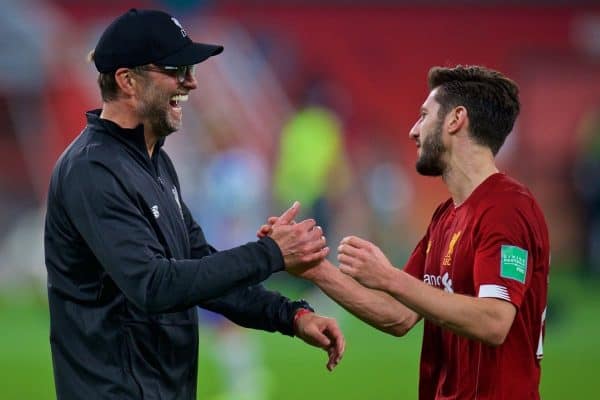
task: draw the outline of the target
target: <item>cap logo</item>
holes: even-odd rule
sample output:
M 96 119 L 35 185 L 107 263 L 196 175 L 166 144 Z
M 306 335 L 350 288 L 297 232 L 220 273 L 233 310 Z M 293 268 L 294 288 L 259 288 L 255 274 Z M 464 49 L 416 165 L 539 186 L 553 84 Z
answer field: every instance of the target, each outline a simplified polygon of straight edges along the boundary
M 185 37 L 187 36 L 187 34 L 185 30 L 184 30 L 182 26 L 176 18 L 172 17 L 171 18 L 171 19 L 175 25 L 176 25 L 180 28 L 182 36 Z

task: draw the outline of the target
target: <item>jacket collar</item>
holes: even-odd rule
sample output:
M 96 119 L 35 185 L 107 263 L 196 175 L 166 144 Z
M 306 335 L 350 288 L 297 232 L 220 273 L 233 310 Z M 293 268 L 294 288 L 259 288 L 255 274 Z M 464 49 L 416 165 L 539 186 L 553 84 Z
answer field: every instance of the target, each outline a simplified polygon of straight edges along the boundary
M 140 124 L 134 128 L 123 128 L 111 120 L 100 118 L 101 109 L 96 109 L 86 112 L 87 123 L 89 126 L 102 128 L 106 132 L 117 139 L 126 143 L 147 154 L 147 149 L 144 134 L 144 129 L 143 124 Z M 166 138 L 160 138 L 157 142 L 154 148 L 154 154 L 157 154 L 164 144 Z

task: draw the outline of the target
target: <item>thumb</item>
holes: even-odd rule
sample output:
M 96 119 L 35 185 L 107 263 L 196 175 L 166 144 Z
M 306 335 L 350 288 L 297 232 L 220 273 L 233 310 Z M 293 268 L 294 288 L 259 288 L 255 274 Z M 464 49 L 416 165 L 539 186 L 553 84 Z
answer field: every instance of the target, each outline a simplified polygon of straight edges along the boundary
M 300 207 L 300 203 L 297 201 L 295 201 L 290 208 L 283 213 L 278 219 L 275 223 L 274 225 L 287 225 L 291 223 L 297 215 L 299 211 Z

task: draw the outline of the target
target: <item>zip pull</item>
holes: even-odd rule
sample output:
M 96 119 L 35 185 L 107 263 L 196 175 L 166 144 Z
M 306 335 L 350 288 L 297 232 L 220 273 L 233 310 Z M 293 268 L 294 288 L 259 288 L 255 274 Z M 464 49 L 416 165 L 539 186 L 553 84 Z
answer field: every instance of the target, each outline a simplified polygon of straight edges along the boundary
M 165 183 L 161 176 L 159 176 L 158 175 L 157 180 L 162 190 L 164 191 L 165 187 Z

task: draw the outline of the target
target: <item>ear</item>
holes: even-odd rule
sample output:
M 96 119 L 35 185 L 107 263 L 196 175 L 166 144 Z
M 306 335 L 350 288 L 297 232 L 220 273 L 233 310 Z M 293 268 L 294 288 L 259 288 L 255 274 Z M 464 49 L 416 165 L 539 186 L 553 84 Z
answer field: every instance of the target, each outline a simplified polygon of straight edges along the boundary
M 125 95 L 129 97 L 135 95 L 136 78 L 138 78 L 134 75 L 133 71 L 127 68 L 120 68 L 115 71 L 115 80 L 120 89 Z
M 462 129 L 468 126 L 468 114 L 467 109 L 463 106 L 456 107 L 448 113 L 448 118 L 447 122 L 448 126 L 448 133 L 452 135 L 458 133 Z

